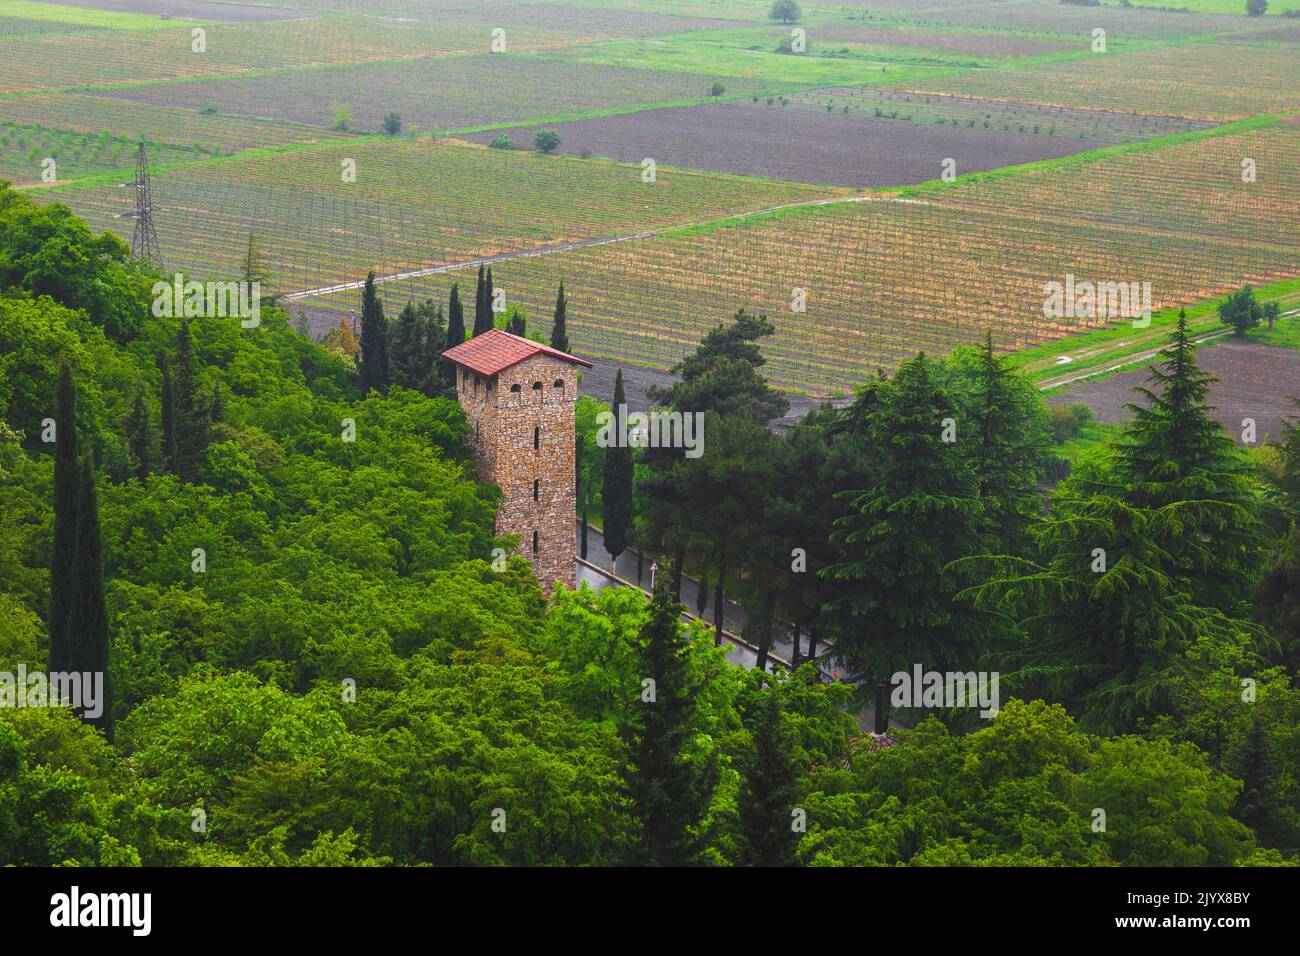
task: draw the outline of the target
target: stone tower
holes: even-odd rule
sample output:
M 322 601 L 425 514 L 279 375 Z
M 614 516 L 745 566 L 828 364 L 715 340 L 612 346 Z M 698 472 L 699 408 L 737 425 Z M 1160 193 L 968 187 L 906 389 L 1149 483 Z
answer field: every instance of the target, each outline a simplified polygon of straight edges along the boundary
M 573 589 L 576 583 L 575 409 L 578 367 L 592 367 L 590 362 L 494 328 L 442 353 L 457 369 L 457 396 L 471 427 L 471 440 L 480 479 L 500 486 L 502 497 L 495 528 L 497 535 L 518 534 L 520 553 L 530 559 L 542 588 L 549 593 L 558 581 Z

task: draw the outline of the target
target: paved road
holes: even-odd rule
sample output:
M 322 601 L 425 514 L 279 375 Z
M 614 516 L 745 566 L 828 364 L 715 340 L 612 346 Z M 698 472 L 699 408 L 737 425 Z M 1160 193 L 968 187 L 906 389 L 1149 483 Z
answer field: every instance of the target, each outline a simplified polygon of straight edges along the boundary
M 624 580 L 638 584 L 644 589 L 649 590 L 653 557 L 648 554 L 642 563 L 641 576 L 638 582 L 636 552 L 628 551 L 619 556 L 616 568 L 612 557 L 605 548 L 603 535 L 592 526 L 588 533 L 588 549 L 587 560 L 593 564 L 612 571 Z M 723 609 L 723 628 L 744 637 L 747 624 L 747 614 L 742 606 L 728 598 Z M 788 626 L 778 621 L 770 652 L 788 662 L 793 657 L 793 634 Z M 690 612 L 697 613 L 700 606 L 700 586 L 698 581 L 684 575 L 682 581 L 681 600 Z M 712 627 L 714 619 L 713 589 L 709 588 L 708 600 L 702 615 Z M 806 633 L 801 638 L 802 655 L 806 657 L 808 640 Z M 826 652 L 825 644 L 818 647 L 819 657 Z M 579 524 L 578 541 L 580 549 L 580 528 Z M 752 655 L 748 666 L 753 666 Z

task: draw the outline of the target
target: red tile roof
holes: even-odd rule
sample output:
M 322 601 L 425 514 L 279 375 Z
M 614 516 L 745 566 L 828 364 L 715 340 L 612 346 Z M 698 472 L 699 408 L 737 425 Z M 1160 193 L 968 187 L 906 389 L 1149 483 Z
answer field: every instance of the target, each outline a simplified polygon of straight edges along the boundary
M 592 363 L 525 338 L 496 329 L 491 329 L 443 353 L 444 358 L 462 367 L 486 376 L 493 376 L 537 354 L 544 354 L 560 360 L 591 368 Z

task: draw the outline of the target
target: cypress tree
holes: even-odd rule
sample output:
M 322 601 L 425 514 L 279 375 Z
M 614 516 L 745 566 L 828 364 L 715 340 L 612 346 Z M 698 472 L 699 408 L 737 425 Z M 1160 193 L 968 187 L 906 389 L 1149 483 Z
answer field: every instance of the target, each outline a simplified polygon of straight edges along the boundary
M 459 296 L 457 284 L 453 284 L 448 305 L 448 320 L 445 343 L 442 352 L 464 343 L 466 336 L 463 305 Z M 440 362 L 442 387 L 444 394 L 450 397 L 455 397 L 457 386 L 457 367 L 449 361 Z
M 199 467 L 208 442 L 207 417 L 199 399 L 188 320 L 183 319 L 178 332 L 175 376 L 173 382 L 174 397 L 173 426 L 175 453 L 175 472 L 183 481 L 192 482 L 198 479 Z
M 480 266 L 476 291 L 476 300 L 475 319 L 472 333 L 475 337 L 492 328 L 494 323 L 491 311 L 491 298 L 490 273 L 485 272 L 484 266 Z
M 449 299 L 447 337 L 445 349 L 449 349 L 461 344 L 466 340 L 463 305 L 458 292 L 458 284 L 453 284 Z
M 589 523 L 587 509 L 589 503 L 590 491 L 582 482 L 584 447 L 582 433 L 575 433 L 575 498 L 581 513 L 580 525 L 581 529 L 579 554 L 582 559 L 586 559 L 588 555 L 588 529 Z
M 375 288 L 375 277 L 373 271 L 368 274 L 363 291 L 361 345 L 361 379 L 360 384 L 363 394 L 367 394 L 373 389 L 383 394 L 392 382 L 388 351 L 388 324 Z
M 132 407 L 125 424 L 125 430 L 131 454 L 135 462 L 134 473 L 135 477 L 142 481 L 150 474 L 157 459 L 156 446 L 156 438 L 149 417 L 143 383 L 137 387 Z
M 175 392 L 169 360 L 164 356 L 162 363 L 161 418 L 162 461 L 165 468 L 175 473 L 176 465 L 175 406 Z
M 566 326 L 567 299 L 565 295 L 563 279 L 561 280 L 557 296 L 553 325 L 550 338 L 550 347 L 568 353 L 570 349 Z
M 496 320 L 493 308 L 495 296 L 492 270 L 489 265 L 486 272 L 484 291 L 484 315 L 482 331 L 486 331 L 495 327 Z M 476 335 L 480 334 L 476 323 Z
M 615 560 L 627 548 L 631 519 L 633 484 L 633 470 L 632 449 L 622 440 L 626 414 L 626 404 L 622 371 L 617 371 L 612 408 L 613 417 L 610 440 L 606 449 L 602 493 L 605 548 Z
M 717 764 L 712 755 L 702 760 L 689 753 L 699 730 L 698 702 L 703 689 L 691 666 L 688 651 L 689 641 L 680 619 L 683 610 L 668 587 L 672 574 L 667 571 L 658 578 L 647 619 L 636 640 L 638 662 L 635 672 L 653 683 L 643 683 L 639 701 L 633 705 L 623 729 L 629 759 L 623 773 L 640 835 L 631 862 L 650 866 L 684 866 L 699 862 L 706 835 L 700 831 L 717 781 Z
M 51 672 L 69 670 L 70 655 L 68 621 L 74 596 L 73 584 L 76 543 L 79 476 L 79 455 L 77 429 L 76 392 L 70 365 L 65 361 L 61 366 L 57 389 L 53 491 L 54 524 L 51 569 L 51 588 L 49 622 L 49 668 Z
M 794 754 L 794 741 L 782 718 L 782 709 L 776 691 L 770 688 L 761 693 L 751 723 L 753 749 L 741 758 L 742 784 L 738 805 L 745 864 L 753 866 L 793 866 L 799 837 L 792 825 L 792 812 L 799 798 L 799 769 Z
M 103 708 L 101 715 L 88 721 L 103 730 L 109 740 L 113 740 L 112 696 L 108 676 L 109 642 L 107 616 L 104 593 L 102 558 L 95 475 L 91 453 L 82 455 L 80 475 L 75 553 L 72 579 L 74 591 L 67 622 L 68 642 L 72 652 L 66 670 L 103 675 Z
M 507 331 L 520 337 L 526 337 L 526 317 L 522 309 L 518 307 L 512 307 L 507 325 Z
M 211 423 L 215 423 L 224 421 L 225 411 L 224 396 L 219 383 L 214 383 L 212 399 L 209 408 L 209 419 Z

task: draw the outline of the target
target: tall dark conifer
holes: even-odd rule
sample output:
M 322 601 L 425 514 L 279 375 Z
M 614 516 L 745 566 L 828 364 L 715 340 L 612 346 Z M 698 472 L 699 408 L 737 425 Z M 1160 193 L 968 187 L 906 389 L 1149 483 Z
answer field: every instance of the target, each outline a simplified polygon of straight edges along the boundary
M 838 652 L 875 684 L 875 732 L 887 730 L 892 675 L 920 663 L 928 669 L 946 670 L 948 663 L 980 654 L 985 618 L 954 600 L 960 584 L 946 566 L 958 558 L 982 553 L 990 542 L 975 475 L 964 457 L 961 432 L 951 433 L 954 400 L 940 382 L 934 365 L 923 353 L 901 365 L 893 380 L 864 389 L 874 408 L 862 427 L 864 455 L 871 459 L 872 486 L 842 493 L 850 506 L 850 514 L 836 522 L 835 539 L 841 542 L 849 559 L 824 569 L 823 573 L 846 584 L 843 607 L 855 616 L 854 627 L 837 640 Z
M 484 267 L 480 265 L 476 290 L 476 299 L 473 336 L 477 336 L 492 328 L 494 324 L 491 308 L 490 272 L 485 271 Z
M 460 298 L 457 284 L 453 284 L 448 305 L 448 322 L 445 342 L 442 352 L 464 343 L 466 336 L 463 304 Z M 449 361 L 440 361 L 442 391 L 449 397 L 454 397 L 456 393 L 457 375 L 457 367 Z
M 374 271 L 368 274 L 363 290 L 361 344 L 361 367 L 360 384 L 363 394 L 367 394 L 372 390 L 385 393 L 392 382 L 388 348 L 388 324 L 384 315 L 383 306 L 376 292 Z
M 561 279 L 556 301 L 553 325 L 550 338 L 550 347 L 568 353 L 570 349 L 566 324 L 567 300 L 564 289 L 563 281 Z
M 74 567 L 76 546 L 78 493 L 80 476 L 75 385 L 70 365 L 65 361 L 61 366 L 57 389 L 55 428 L 55 455 L 53 485 L 54 523 L 51 568 L 51 589 L 49 623 L 49 671 L 66 671 L 71 657 L 69 642 L 68 621 L 74 597 Z
M 626 403 L 622 372 L 620 368 L 617 373 L 612 408 L 613 421 L 610 428 L 608 445 L 606 449 L 602 490 L 605 548 L 616 559 L 627 547 L 631 521 L 634 470 L 631 449 L 623 439 L 626 422 Z
M 101 674 L 103 682 L 102 713 L 89 721 L 104 731 L 109 741 L 113 739 L 112 695 L 108 677 L 109 639 L 104 590 L 101 546 L 94 467 L 91 454 L 87 452 L 82 456 L 78 494 L 76 543 L 72 579 L 74 591 L 67 622 L 67 631 L 71 653 L 66 670 L 88 674 Z
M 670 570 L 659 576 L 646 621 L 637 636 L 637 675 L 643 675 L 639 702 L 633 705 L 623 732 L 627 745 L 628 762 L 623 773 L 639 832 L 631 863 L 654 866 L 683 866 L 699 863 L 707 835 L 701 830 L 718 776 L 715 760 L 690 753 L 699 729 L 700 683 L 689 662 L 686 635 L 681 621 L 682 607 L 670 591 Z
M 1229 610 L 1246 596 L 1263 558 L 1259 502 L 1248 463 L 1225 428 L 1210 416 L 1209 388 L 1218 379 L 1200 370 L 1182 311 L 1168 347 L 1149 371 L 1149 386 L 1135 389 L 1146 401 L 1125 406 L 1133 416 L 1118 445 L 1115 473 L 1124 487 L 1123 496 L 1133 506 L 1150 509 L 1176 509 L 1168 538 L 1158 542 L 1174 559 L 1167 571 L 1190 586 L 1199 604 Z
M 157 460 L 156 443 L 157 439 L 151 423 L 143 384 L 137 387 L 132 407 L 125 424 L 126 435 L 130 451 L 135 463 L 133 471 L 134 476 L 142 481 L 151 473 Z
M 199 396 L 192 343 L 188 320 L 182 319 L 178 332 L 176 362 L 173 384 L 174 393 L 173 426 L 175 450 L 175 472 L 183 481 L 192 482 L 197 480 L 208 441 L 208 415 Z
M 783 722 L 780 700 L 774 688 L 761 691 L 749 722 L 753 741 L 753 750 L 741 758 L 742 784 L 738 804 L 738 812 L 744 844 L 744 860 L 750 866 L 790 866 L 794 864 L 799 835 L 793 825 L 793 815 L 799 796 L 800 769 L 795 759 L 793 737 Z
M 171 371 L 170 359 L 164 357 L 162 363 L 162 378 L 160 408 L 161 436 L 161 455 L 164 468 L 174 473 L 176 469 L 175 397 L 175 389 Z

